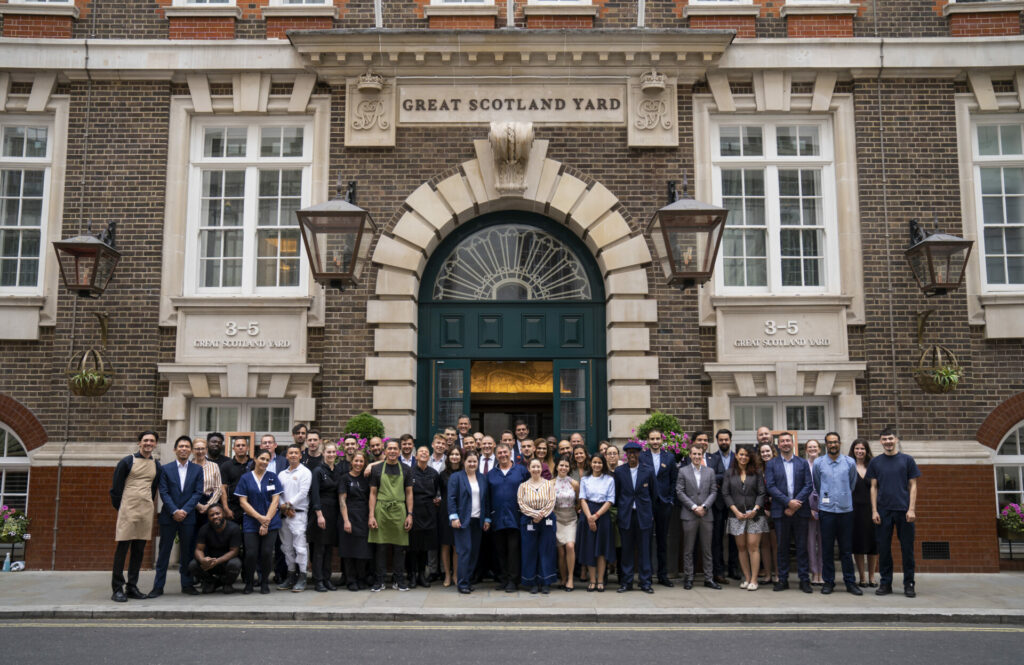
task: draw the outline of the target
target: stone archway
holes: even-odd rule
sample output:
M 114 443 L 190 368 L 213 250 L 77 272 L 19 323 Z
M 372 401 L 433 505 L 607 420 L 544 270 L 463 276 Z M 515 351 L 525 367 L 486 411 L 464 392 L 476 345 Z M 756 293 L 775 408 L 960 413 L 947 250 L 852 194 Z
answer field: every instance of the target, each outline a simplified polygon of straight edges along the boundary
M 657 323 L 657 302 L 649 296 L 645 266 L 653 261 L 645 237 L 631 230 L 617 197 L 601 184 L 546 156 L 548 141 L 530 139 L 531 128 L 518 125 L 519 143 L 511 148 L 500 143 L 493 125 L 491 140 L 475 140 L 476 158 L 420 186 L 405 199 L 405 211 L 391 229 L 380 236 L 371 260 L 378 266 L 375 294 L 367 303 L 367 322 L 374 327 L 374 354 L 366 358 L 365 379 L 373 384 L 373 409 L 390 434 L 416 431 L 417 335 L 417 299 L 420 280 L 430 254 L 458 224 L 491 211 L 510 210 L 537 212 L 565 225 L 581 239 L 595 256 L 605 284 L 606 308 L 608 433 L 611 438 L 624 439 L 650 409 L 650 382 L 658 380 L 658 357 L 651 353 L 648 326 Z
M 1011 397 L 1000 404 L 992 411 L 979 428 L 975 436 L 976 440 L 994 450 L 998 449 L 1000 443 L 1006 435 L 1016 424 L 1024 420 L 1024 391 Z

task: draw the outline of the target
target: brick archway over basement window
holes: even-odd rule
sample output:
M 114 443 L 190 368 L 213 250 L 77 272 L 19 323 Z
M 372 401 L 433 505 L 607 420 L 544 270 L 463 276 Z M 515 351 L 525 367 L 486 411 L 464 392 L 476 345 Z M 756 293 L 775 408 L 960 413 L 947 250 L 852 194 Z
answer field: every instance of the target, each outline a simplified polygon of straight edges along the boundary
M 1010 429 L 1024 419 L 1024 391 L 1008 399 L 994 409 L 981 425 L 975 437 L 977 441 L 993 449 L 997 449 L 999 444 Z

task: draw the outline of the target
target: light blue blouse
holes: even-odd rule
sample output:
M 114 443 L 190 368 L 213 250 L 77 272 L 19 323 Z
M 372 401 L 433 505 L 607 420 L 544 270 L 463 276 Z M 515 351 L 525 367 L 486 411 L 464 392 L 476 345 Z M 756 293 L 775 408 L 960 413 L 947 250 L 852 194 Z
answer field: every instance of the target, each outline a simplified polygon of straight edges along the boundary
M 580 500 L 587 500 L 599 503 L 610 502 L 614 504 L 615 498 L 615 488 L 614 479 L 611 474 L 603 474 L 599 477 L 585 476 L 581 479 L 580 486 Z

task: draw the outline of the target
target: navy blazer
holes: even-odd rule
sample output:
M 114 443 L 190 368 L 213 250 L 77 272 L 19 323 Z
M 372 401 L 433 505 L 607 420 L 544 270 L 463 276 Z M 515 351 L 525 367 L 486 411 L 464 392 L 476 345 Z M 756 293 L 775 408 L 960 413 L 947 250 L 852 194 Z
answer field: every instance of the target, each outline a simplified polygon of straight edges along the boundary
M 196 520 L 195 508 L 201 499 L 204 485 L 204 472 L 203 467 L 191 462 L 188 463 L 184 491 L 180 490 L 180 482 L 176 460 L 160 467 L 159 474 L 159 492 L 163 503 L 159 517 L 159 523 L 165 525 L 179 524 L 173 519 L 173 513 L 180 509 L 187 513 L 186 517 L 180 524 L 194 524 Z
M 810 504 L 809 499 L 812 489 L 810 465 L 802 458 L 794 456 L 793 472 L 794 478 L 794 496 L 789 498 L 786 474 L 781 457 L 773 457 L 768 463 L 765 470 L 765 482 L 768 494 L 772 497 L 771 508 L 772 518 L 781 518 L 788 503 L 791 498 L 801 501 L 802 505 L 795 515 L 802 517 L 810 518 Z
M 447 491 L 448 521 L 452 521 L 452 514 L 458 517 L 462 529 L 469 528 L 472 509 L 472 494 L 468 478 L 464 470 L 460 470 L 451 475 L 448 481 Z M 490 523 L 488 504 L 488 488 L 487 479 L 484 474 L 477 472 L 476 477 L 478 483 L 480 498 L 480 513 L 483 523 Z
M 728 470 L 725 465 L 721 451 L 717 451 L 706 455 L 705 459 L 707 467 L 714 471 L 717 485 L 719 490 L 714 506 L 717 510 L 722 511 L 726 506 L 724 502 L 724 494 L 721 490 Z M 735 463 L 735 451 L 731 449 L 732 455 L 731 463 Z
M 627 529 L 635 526 L 641 529 L 650 529 L 653 525 L 653 505 L 657 498 L 656 481 L 653 470 L 650 465 L 639 465 L 635 493 L 632 481 L 629 464 L 622 464 L 614 472 L 616 504 L 618 509 L 617 520 L 620 528 Z M 632 525 L 632 516 L 634 512 L 631 508 L 635 501 L 636 509 L 637 525 Z
M 679 469 L 675 461 L 675 455 L 662 449 L 659 464 L 659 468 L 654 470 L 656 481 L 656 496 L 659 504 L 671 506 L 674 502 L 675 492 Z M 639 464 L 653 468 L 653 455 L 648 449 L 640 453 Z

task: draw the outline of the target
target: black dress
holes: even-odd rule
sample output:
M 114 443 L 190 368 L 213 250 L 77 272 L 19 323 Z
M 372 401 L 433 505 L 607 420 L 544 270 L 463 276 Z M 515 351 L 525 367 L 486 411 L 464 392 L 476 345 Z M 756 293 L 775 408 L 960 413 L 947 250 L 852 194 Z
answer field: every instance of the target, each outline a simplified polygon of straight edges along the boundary
M 440 474 L 441 490 L 441 503 L 438 509 L 438 546 L 454 546 L 454 532 L 448 519 L 449 514 L 447 499 L 447 489 L 450 478 L 454 472 L 446 469 Z
M 342 558 L 363 559 L 372 559 L 372 549 L 368 541 L 369 528 L 368 524 L 369 516 L 369 478 L 360 474 L 354 478 L 350 473 L 345 473 L 341 478 L 338 488 L 338 494 L 346 494 L 346 505 L 350 522 L 352 527 L 352 533 L 346 533 L 343 527 L 343 520 L 339 517 L 338 537 L 339 545 L 339 553 Z
M 852 494 L 854 520 L 852 550 L 854 554 L 862 554 L 873 555 L 877 554 L 877 545 L 875 537 L 875 526 L 872 520 L 872 514 L 870 496 L 870 481 L 861 477 L 858 472 Z
M 323 464 L 319 464 L 312 469 L 312 481 L 309 496 L 309 521 L 307 529 L 307 539 L 312 544 L 335 544 L 338 539 L 338 526 L 340 518 L 338 491 L 341 474 L 337 464 L 333 471 L 327 466 Z M 316 510 L 322 511 L 325 522 L 325 529 L 319 529 Z
M 439 474 L 432 468 L 421 469 L 417 464 L 412 466 L 413 512 L 413 523 L 409 535 L 409 551 L 414 552 L 428 551 L 437 548 L 437 523 L 438 507 L 433 501 L 442 494 Z

